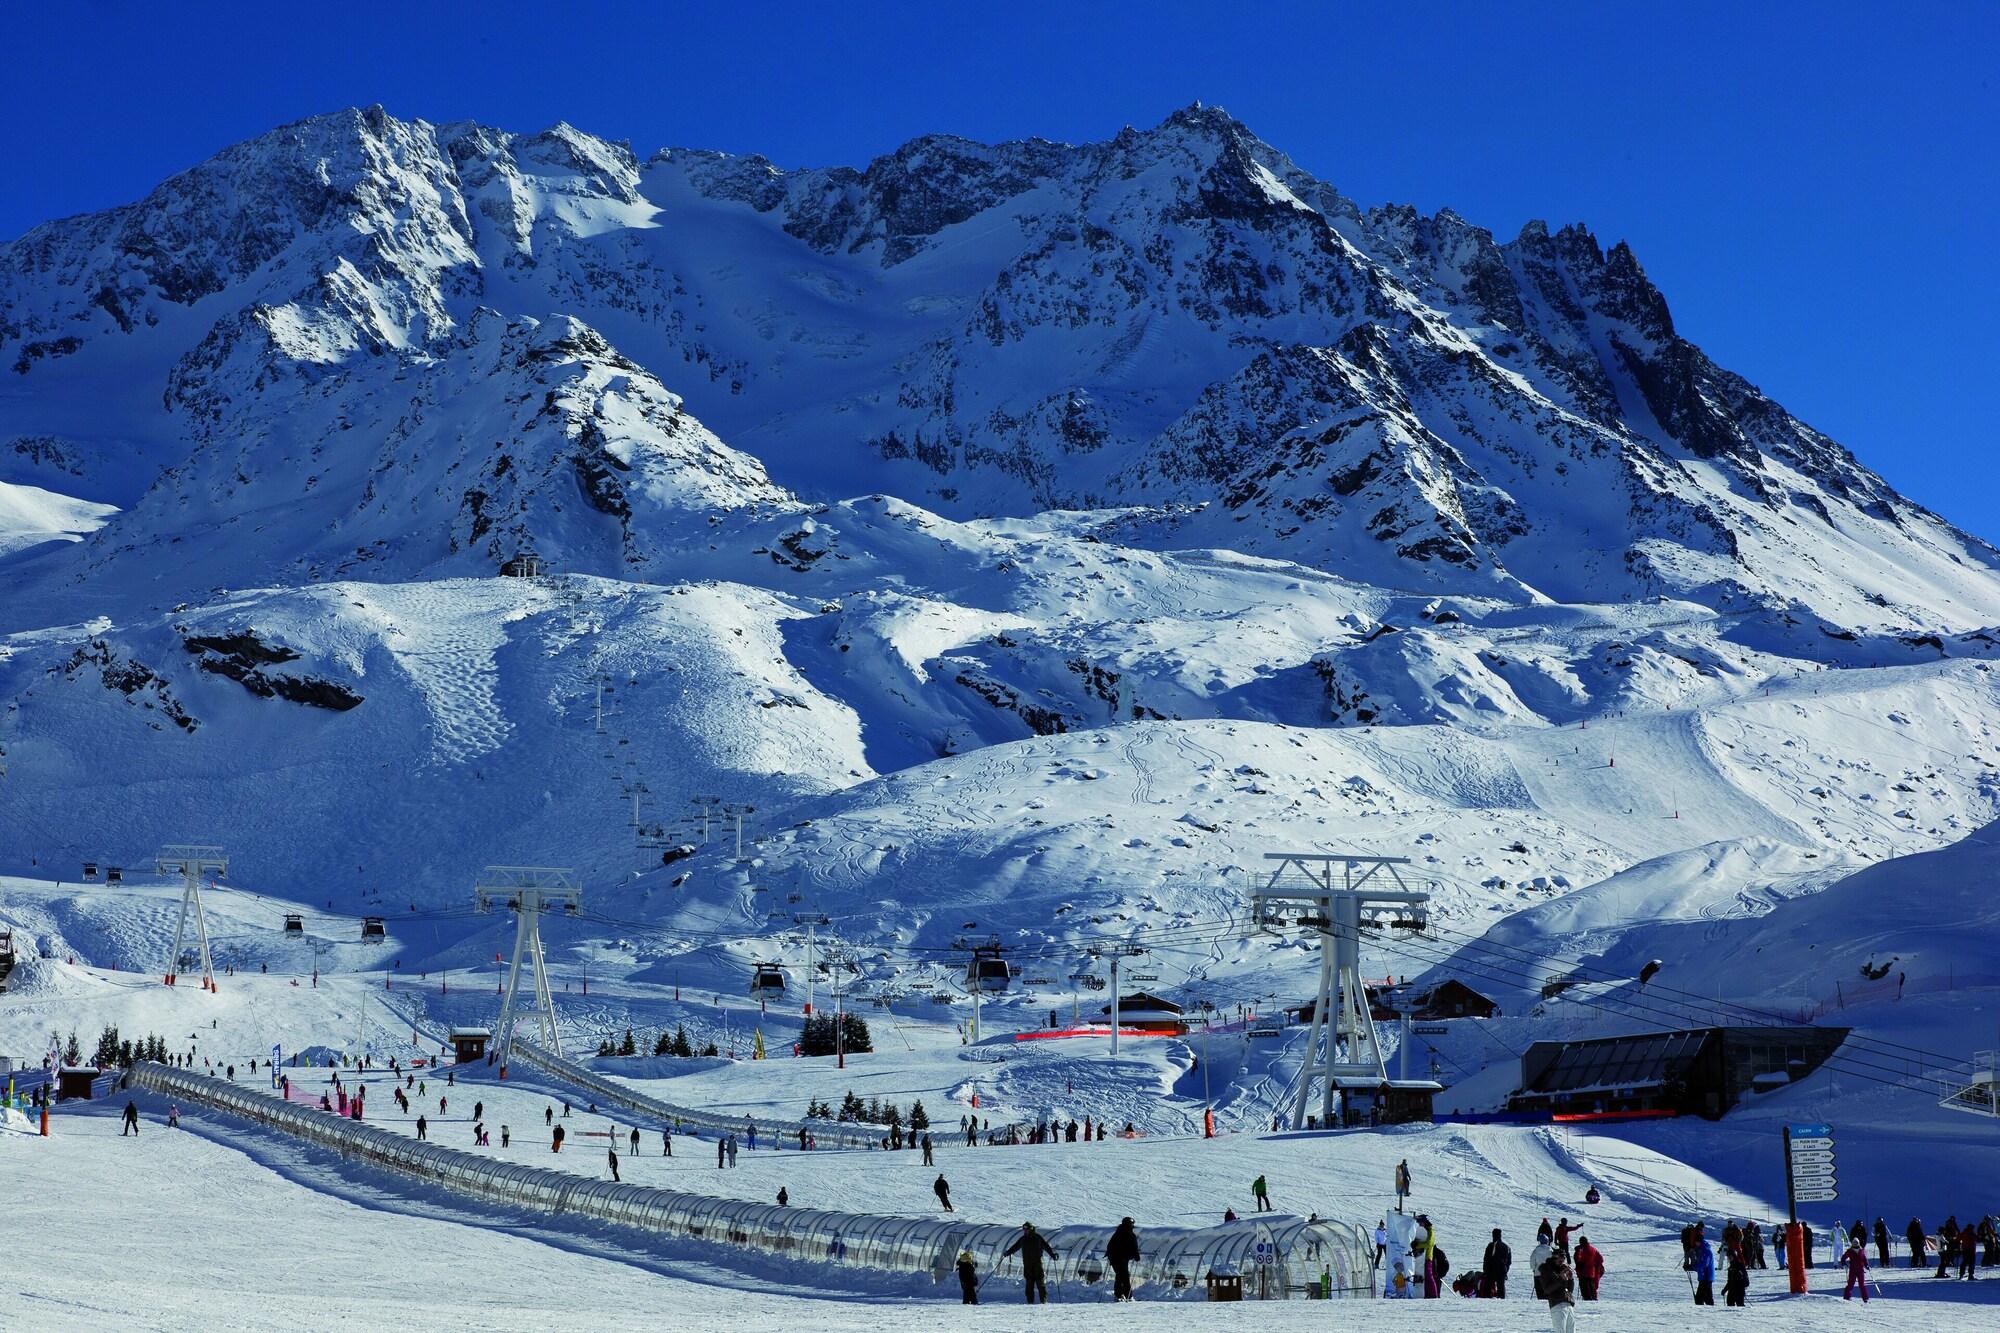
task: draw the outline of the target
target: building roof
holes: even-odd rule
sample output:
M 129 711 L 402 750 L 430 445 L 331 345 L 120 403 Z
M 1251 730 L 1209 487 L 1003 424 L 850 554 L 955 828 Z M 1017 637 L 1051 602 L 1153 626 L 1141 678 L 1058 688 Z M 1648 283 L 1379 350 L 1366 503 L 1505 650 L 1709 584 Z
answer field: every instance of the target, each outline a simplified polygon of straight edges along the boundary
M 1522 1090 L 1543 1093 L 1594 1091 L 1658 1086 L 1683 1075 L 1714 1035 L 1713 1028 L 1565 1042 L 1535 1042 L 1523 1058 L 1524 1069 L 1540 1065 Z

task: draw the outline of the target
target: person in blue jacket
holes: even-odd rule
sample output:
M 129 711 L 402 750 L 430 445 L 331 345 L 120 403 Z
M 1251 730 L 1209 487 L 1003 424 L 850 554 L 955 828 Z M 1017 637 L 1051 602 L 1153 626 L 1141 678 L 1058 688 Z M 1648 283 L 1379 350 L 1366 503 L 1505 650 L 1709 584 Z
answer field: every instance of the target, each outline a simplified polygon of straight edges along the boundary
M 1694 1299 L 1695 1304 L 1713 1306 L 1714 1253 L 1710 1243 L 1703 1237 L 1698 1235 L 1695 1241 L 1693 1270 L 1697 1283 Z

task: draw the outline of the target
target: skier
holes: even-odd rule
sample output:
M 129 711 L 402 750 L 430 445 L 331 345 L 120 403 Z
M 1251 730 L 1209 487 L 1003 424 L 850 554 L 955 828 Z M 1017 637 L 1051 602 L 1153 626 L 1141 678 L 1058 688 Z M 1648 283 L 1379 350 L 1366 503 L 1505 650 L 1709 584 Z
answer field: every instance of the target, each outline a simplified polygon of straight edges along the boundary
M 966 1134 L 966 1146 L 976 1146 L 976 1138 L 978 1128 L 976 1122 L 967 1124 L 965 1132 Z
M 440 1116 L 446 1115 L 448 1099 L 446 1095 L 441 1095 L 439 1100 L 440 1104 Z
M 1926 1247 L 1926 1232 L 1920 1220 L 1913 1216 L 1906 1229 L 1905 1236 L 1910 1248 L 1910 1267 L 1919 1268 L 1923 1266 Z
M 1748 1272 L 1740 1246 L 1727 1250 L 1727 1271 L 1725 1285 L 1725 1305 L 1731 1307 L 1741 1307 L 1745 1305 L 1748 1282 Z
M 174 1129 L 178 1128 L 178 1112 L 176 1104 L 170 1102 L 167 1118 L 167 1125 L 170 1129 Z
M 554 1115 L 552 1106 L 545 1106 L 545 1127 L 553 1124 Z
M 1965 1280 L 1975 1280 L 1979 1255 L 1978 1234 L 1973 1226 L 1969 1225 L 1961 1230 L 1959 1237 L 1959 1277 Z M 170 1124 L 175 1123 L 170 1114 Z
M 1485 1295 L 1496 1298 L 1505 1298 L 1506 1281 L 1511 1265 L 1511 1249 L 1504 1242 L 1501 1229 L 1493 1228 L 1491 1241 L 1485 1250 L 1482 1261 L 1482 1274 L 1485 1285 Z
M 1601 1252 L 1589 1244 L 1587 1237 L 1580 1235 L 1574 1254 L 1574 1262 L 1580 1296 L 1587 1301 L 1596 1301 L 1604 1272 L 1604 1260 Z
M 945 1177 L 940 1172 L 933 1184 L 933 1191 L 945 1211 L 950 1212 L 954 1211 L 949 1195 L 949 1185 Z
M 418 1140 L 422 1141 L 427 1139 L 427 1121 L 425 1117 L 420 1114 L 416 1121 L 416 1128 Z
M 1846 1268 L 1847 1276 L 1843 1299 L 1850 1300 L 1858 1283 L 1864 1303 L 1869 1302 L 1866 1249 L 1864 1241 L 1852 1241 L 1841 1258 Z
M 1694 1296 L 1694 1304 L 1713 1306 L 1714 1255 L 1711 1247 L 1697 1226 L 1692 1255 L 1693 1271 L 1697 1280 L 1697 1287 Z
M 1266 1177 L 1261 1173 L 1252 1183 L 1252 1189 L 1257 1211 L 1274 1210 L 1268 1196 Z
M 1573 1275 L 1567 1254 L 1551 1248 L 1547 1257 L 1537 1271 L 1535 1279 L 1535 1294 L 1548 1303 L 1552 1333 L 1574 1333 L 1574 1318 Z
M 127 1134 L 137 1135 L 139 1131 L 138 1118 L 138 1111 L 135 1102 L 129 1101 L 123 1113 L 123 1128 L 121 1128 L 121 1138 Z
M 1884 1218 L 1878 1216 L 1874 1226 L 1874 1238 L 1880 1267 L 1888 1267 L 1890 1262 L 1889 1247 L 1890 1243 L 1889 1235 Z
M 640 1132 L 635 1126 L 630 1132 L 629 1138 L 630 1146 L 630 1154 L 635 1157 L 639 1156 L 640 1142 Z
M 1002 1258 L 1020 1252 L 1024 1284 L 1024 1298 L 1026 1303 L 1048 1303 L 1047 1286 L 1042 1260 L 1044 1256 L 1055 1259 L 1057 1251 L 1037 1232 L 1033 1222 L 1024 1222 L 1020 1235 L 1003 1250 Z
M 921 1143 L 922 1149 L 922 1163 L 926 1166 L 934 1165 L 933 1156 L 933 1143 L 930 1134 L 924 1133 Z
M 976 1270 L 972 1254 L 969 1250 L 961 1250 L 955 1266 L 961 1288 L 963 1304 L 977 1304 L 977 1281 Z
M 1141 1256 L 1133 1219 L 1127 1215 L 1121 1222 L 1108 1241 L 1105 1256 L 1114 1271 L 1114 1301 L 1134 1301 L 1130 1268 Z
M 615 1147 L 607 1149 L 609 1169 L 614 1183 L 619 1182 L 619 1159 Z
M 552 1153 L 559 1154 L 561 1146 L 565 1136 L 563 1127 L 557 1126 L 552 1130 Z

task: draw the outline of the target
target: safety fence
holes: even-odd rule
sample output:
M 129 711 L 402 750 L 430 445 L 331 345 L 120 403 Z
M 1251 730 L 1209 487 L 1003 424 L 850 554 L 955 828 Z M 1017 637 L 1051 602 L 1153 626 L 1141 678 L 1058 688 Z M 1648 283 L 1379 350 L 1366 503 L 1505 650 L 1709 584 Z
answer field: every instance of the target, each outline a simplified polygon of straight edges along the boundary
M 1020 1234 L 1016 1227 L 786 1207 L 585 1178 L 562 1171 L 521 1165 L 413 1139 L 212 1077 L 142 1061 L 129 1074 L 132 1085 L 218 1110 L 324 1149 L 481 1201 L 621 1225 L 655 1234 L 840 1269 L 947 1280 L 961 1252 L 971 1253 L 977 1272 L 988 1280 L 1020 1280 L 1021 1258 L 1002 1253 Z M 1135 1288 L 1154 1298 L 1202 1294 L 1213 1278 L 1234 1279 L 1249 1298 L 1374 1296 L 1372 1239 L 1359 1225 L 1274 1216 L 1215 1228 L 1149 1228 L 1141 1234 L 1142 1260 L 1132 1268 Z M 1056 1299 L 1087 1299 L 1109 1270 L 1103 1256 L 1110 1227 L 1055 1226 L 1042 1233 L 1058 1255 L 1044 1269 Z

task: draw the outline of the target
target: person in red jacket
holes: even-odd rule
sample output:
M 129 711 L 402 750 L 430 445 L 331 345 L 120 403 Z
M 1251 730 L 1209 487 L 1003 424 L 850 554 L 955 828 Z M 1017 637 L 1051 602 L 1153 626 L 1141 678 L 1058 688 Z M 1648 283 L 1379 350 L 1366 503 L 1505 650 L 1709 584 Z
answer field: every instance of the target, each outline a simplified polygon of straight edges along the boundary
M 1581 1299 L 1595 1302 L 1604 1272 L 1604 1263 L 1602 1253 L 1590 1244 L 1586 1236 L 1579 1235 L 1574 1255 L 1574 1263 Z

